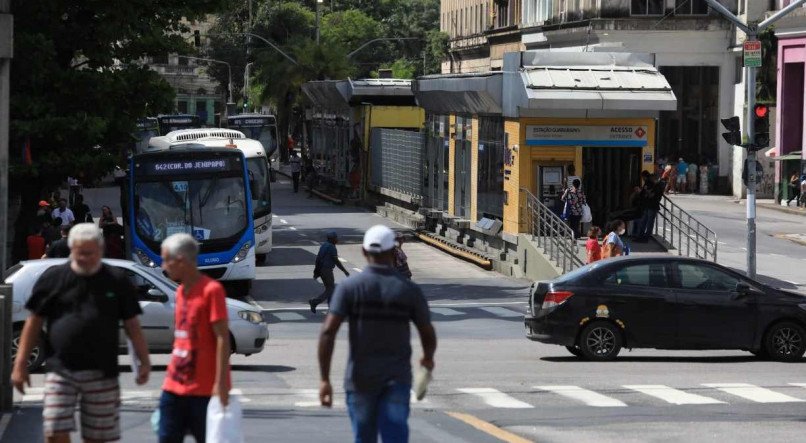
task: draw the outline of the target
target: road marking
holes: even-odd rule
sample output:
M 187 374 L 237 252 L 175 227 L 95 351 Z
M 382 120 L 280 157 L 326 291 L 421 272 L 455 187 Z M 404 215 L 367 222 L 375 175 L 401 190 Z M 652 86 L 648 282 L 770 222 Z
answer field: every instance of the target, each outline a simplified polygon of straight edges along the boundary
M 280 222 L 283 224 L 288 224 L 288 222 L 286 220 L 282 219 L 280 219 Z
M 492 306 L 493 307 L 478 307 L 482 310 L 493 314 L 502 317 L 521 317 L 525 314 L 518 312 L 505 308 Z
M 308 234 L 301 233 L 299 235 L 305 238 L 309 237 L 306 235 Z
M 320 244 L 317 242 L 312 240 L 309 242 L 313 245 L 319 246 L 318 245 Z
M 669 403 L 677 405 L 694 404 L 722 404 L 723 402 L 712 398 L 690 393 L 663 385 L 625 385 L 624 387 L 628 389 L 637 391 L 650 396 L 658 398 Z
M 278 218 L 278 215 L 274 214 L 273 213 L 272 218 Z
M 464 393 L 475 395 L 481 398 L 487 405 L 498 408 L 518 409 L 533 408 L 533 406 L 529 404 L 516 399 L 507 394 L 491 388 L 461 388 L 457 391 Z
M 605 396 L 596 392 L 584 389 L 577 386 L 534 386 L 534 388 L 550 392 L 582 402 L 589 406 L 600 407 L 627 407 L 625 403 L 617 399 Z
M 524 303 L 522 300 L 518 302 L 469 302 L 451 303 L 447 303 L 429 304 L 429 306 L 436 307 L 436 306 L 449 307 L 455 307 L 474 306 L 485 305 L 489 306 L 498 305 L 517 305 L 528 306 L 528 303 Z
M 800 284 L 796 282 L 788 280 L 783 280 L 786 282 L 796 286 L 800 286 Z
M 357 272 L 361 273 L 359 272 L 362 272 L 362 269 L 356 268 L 355 267 L 351 269 L 354 271 Z
M 343 258 L 340 257 L 338 258 L 340 262 L 345 263 L 347 262 L 347 260 Z
M 245 403 L 251 402 L 251 399 L 245 397 L 241 389 L 234 388 L 236 389 L 230 389 L 230 395 L 235 395 L 239 396 L 239 398 L 240 402 Z
M 289 230 L 296 231 L 297 229 L 297 228 L 292 226 L 288 228 L 291 229 Z
M 446 412 L 446 414 L 475 428 L 491 436 L 508 443 L 532 443 L 532 441 L 519 436 L 469 414 L 454 412 Z
M 796 398 L 754 385 L 745 383 L 717 383 L 713 384 L 702 384 L 704 386 L 720 390 L 729 394 L 744 398 L 759 403 L 776 403 L 799 402 L 804 402 L 804 400 Z
M 305 320 L 305 317 L 298 313 L 294 312 L 277 312 L 270 314 L 282 321 L 296 321 Z
M 450 316 L 465 315 L 465 313 L 449 308 L 440 308 L 436 307 L 438 308 L 431 308 L 430 311 L 437 314 L 446 316 Z
M 718 241 L 718 244 L 721 245 L 727 245 L 727 243 L 722 241 Z

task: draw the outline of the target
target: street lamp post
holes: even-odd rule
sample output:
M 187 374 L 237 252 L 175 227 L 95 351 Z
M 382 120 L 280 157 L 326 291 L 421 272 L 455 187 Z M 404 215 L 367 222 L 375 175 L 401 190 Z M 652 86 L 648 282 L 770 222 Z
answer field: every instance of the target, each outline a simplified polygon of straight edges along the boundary
M 320 41 L 320 25 L 321 5 L 323 4 L 324 0 L 317 0 L 316 7 L 316 44 L 319 45 Z
M 224 61 L 213 59 L 199 57 L 185 56 L 180 55 L 179 58 L 183 58 L 188 59 L 205 61 L 224 64 L 228 67 L 228 104 L 234 103 L 232 93 L 232 78 L 231 67 L 229 63 Z
M 250 69 L 251 65 L 255 62 L 250 62 L 246 64 L 244 72 L 244 94 L 243 92 L 244 99 L 244 104 L 245 110 L 249 110 L 246 108 L 248 103 L 249 91 L 249 87 Z

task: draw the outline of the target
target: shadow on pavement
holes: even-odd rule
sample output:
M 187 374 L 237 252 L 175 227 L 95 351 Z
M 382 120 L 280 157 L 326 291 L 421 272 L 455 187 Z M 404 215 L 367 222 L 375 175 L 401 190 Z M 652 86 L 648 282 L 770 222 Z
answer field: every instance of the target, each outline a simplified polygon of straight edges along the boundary
M 491 299 L 512 299 L 526 303 L 528 296 L 526 291 L 529 287 L 507 287 L 482 285 L 454 284 L 418 283 L 430 303 L 441 301 L 469 302 L 474 300 Z M 257 301 L 290 302 L 307 303 L 307 300 L 319 294 L 325 289 L 318 279 L 307 278 L 278 279 L 255 281 L 251 293 L 252 297 Z M 342 276 L 338 268 L 335 272 L 337 280 Z
M 675 363 L 731 363 L 754 362 L 761 362 L 765 361 L 750 355 L 746 356 L 704 356 L 700 357 L 694 356 L 690 357 L 670 356 L 666 357 L 662 356 L 631 356 L 617 357 L 613 362 L 652 362 Z M 573 356 L 567 356 L 560 357 L 551 356 L 539 358 L 544 361 L 562 363 L 597 363 L 595 362 L 589 362 Z M 605 364 L 610 362 L 601 362 Z
M 278 365 L 262 365 L 240 364 L 231 364 L 231 370 L 235 371 L 246 372 L 256 372 L 277 373 L 292 372 L 298 369 L 293 367 Z

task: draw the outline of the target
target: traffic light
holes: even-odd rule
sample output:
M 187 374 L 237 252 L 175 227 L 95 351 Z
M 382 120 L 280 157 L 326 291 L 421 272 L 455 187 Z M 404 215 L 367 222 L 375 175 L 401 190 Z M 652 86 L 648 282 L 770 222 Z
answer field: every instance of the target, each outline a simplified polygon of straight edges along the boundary
M 751 150 L 757 151 L 768 147 L 770 142 L 769 131 L 769 106 L 762 104 L 756 104 L 754 107 L 754 139 L 751 148 Z
M 740 129 L 740 120 L 738 116 L 734 116 L 729 118 L 721 119 L 721 123 L 728 132 L 722 133 L 722 136 L 727 143 L 731 145 L 738 146 L 742 145 L 742 139 Z
M 201 40 L 200 31 L 198 30 L 194 30 L 194 43 L 195 47 L 201 47 Z

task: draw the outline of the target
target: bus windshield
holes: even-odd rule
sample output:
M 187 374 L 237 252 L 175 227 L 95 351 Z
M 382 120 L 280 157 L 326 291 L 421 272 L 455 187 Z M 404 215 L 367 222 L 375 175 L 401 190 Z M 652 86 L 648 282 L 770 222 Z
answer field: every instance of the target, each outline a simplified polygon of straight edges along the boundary
M 268 165 L 265 157 L 256 157 L 247 159 L 247 163 L 252 194 L 252 198 L 253 216 L 255 220 L 261 217 L 267 216 L 271 211 L 270 180 Z
M 166 237 L 176 233 L 191 233 L 198 241 L 203 242 L 228 239 L 238 235 L 248 227 L 249 221 L 245 196 L 244 182 L 242 177 L 201 177 L 197 179 L 172 180 L 166 176 L 165 180 L 140 182 L 135 184 L 134 201 L 136 228 L 138 235 L 148 243 L 157 244 L 163 241 Z

